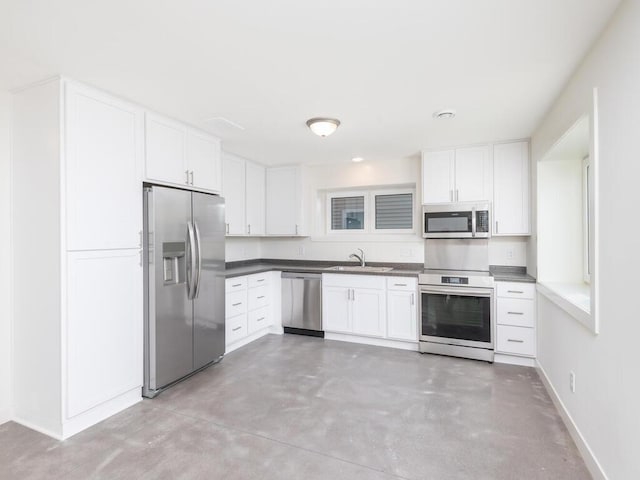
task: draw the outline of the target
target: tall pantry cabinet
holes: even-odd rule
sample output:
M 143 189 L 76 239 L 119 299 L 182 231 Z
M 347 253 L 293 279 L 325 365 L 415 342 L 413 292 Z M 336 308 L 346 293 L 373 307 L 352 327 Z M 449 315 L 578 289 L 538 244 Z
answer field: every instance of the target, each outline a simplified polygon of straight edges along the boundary
M 141 185 L 142 181 L 144 116 L 139 107 L 65 79 L 58 78 L 17 92 L 13 100 L 13 212 L 13 376 L 14 418 L 20 423 L 58 438 L 66 438 L 141 399 L 143 312 Z

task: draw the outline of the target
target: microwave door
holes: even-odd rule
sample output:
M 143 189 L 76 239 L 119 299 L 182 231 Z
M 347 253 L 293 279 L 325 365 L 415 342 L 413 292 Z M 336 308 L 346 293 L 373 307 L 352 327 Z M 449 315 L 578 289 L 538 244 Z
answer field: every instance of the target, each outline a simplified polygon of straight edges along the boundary
M 472 230 L 473 216 L 472 211 L 456 211 L 454 212 L 424 212 L 424 225 L 423 238 L 472 238 Z

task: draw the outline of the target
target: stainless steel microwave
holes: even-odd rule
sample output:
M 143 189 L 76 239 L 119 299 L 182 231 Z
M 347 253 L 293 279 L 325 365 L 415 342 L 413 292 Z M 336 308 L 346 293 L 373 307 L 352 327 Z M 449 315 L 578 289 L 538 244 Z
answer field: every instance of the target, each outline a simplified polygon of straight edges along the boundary
M 487 238 L 491 237 L 490 228 L 490 203 L 463 202 L 459 203 L 423 205 L 423 238 Z

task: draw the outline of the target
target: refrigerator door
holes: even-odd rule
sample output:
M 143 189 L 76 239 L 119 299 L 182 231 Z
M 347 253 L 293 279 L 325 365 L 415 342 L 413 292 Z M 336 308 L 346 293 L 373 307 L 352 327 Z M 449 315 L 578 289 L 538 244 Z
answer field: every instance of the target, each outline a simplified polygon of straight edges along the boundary
M 193 357 L 194 369 L 200 368 L 222 357 L 225 351 L 225 212 L 224 198 L 217 196 L 193 192 L 193 222 L 196 233 L 196 246 L 198 271 L 195 276 L 196 280 L 194 299 L 194 327 L 193 336 L 194 352 Z
M 195 246 L 188 227 L 191 220 L 192 204 L 191 192 L 155 186 L 145 189 L 145 237 L 147 244 L 145 265 L 147 272 L 145 326 L 145 384 L 143 392 L 144 396 L 152 396 L 158 390 L 192 372 L 193 368 L 193 304 L 188 298 L 188 290 L 191 282 L 188 276 L 193 273 L 191 265 L 195 265 Z

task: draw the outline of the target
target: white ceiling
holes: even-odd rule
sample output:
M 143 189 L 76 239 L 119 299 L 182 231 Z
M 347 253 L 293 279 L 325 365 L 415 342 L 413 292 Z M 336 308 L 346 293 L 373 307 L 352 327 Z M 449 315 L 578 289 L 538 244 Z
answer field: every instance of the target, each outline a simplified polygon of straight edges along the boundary
M 311 2 L 296 0 L 0 0 L 0 89 L 12 89 L 60 73 L 102 88 L 219 135 L 227 151 L 268 164 L 341 162 L 357 155 L 370 160 L 391 160 L 414 155 L 424 148 L 528 137 L 617 6 L 619 0 L 319 0 Z M 312 116 L 334 116 L 343 124 L 332 137 L 320 138 L 310 134 L 304 122 Z M 459 114 L 451 121 L 434 121 L 431 113 L 440 108 L 455 108 Z M 245 127 L 243 131 L 209 119 L 219 115 Z

